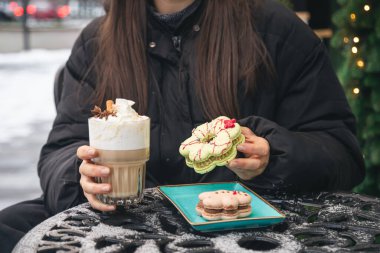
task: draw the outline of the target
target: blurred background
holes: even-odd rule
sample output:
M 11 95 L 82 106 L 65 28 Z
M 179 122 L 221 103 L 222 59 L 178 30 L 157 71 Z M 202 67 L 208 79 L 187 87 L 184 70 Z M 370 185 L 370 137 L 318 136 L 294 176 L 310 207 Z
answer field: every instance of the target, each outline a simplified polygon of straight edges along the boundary
M 36 169 L 40 150 L 46 139 L 55 116 L 53 93 L 53 84 L 57 69 L 64 64 L 70 53 L 70 49 L 82 29 L 94 18 L 104 14 L 101 0 L 0 0 L 0 164 L 0 209 L 20 201 L 38 197 L 41 193 Z M 367 176 L 364 182 L 353 190 L 357 192 L 380 196 L 380 3 L 376 0 L 278 0 L 297 14 L 305 23 L 309 25 L 325 44 L 329 51 L 334 65 L 353 110 L 358 119 L 358 137 L 362 145 L 367 167 Z
M 26 1 L 0 0 L 0 116 L 1 120 L 0 127 L 0 209 L 15 203 L 40 196 L 41 192 L 36 168 L 40 150 L 46 139 L 55 116 L 55 111 L 53 95 L 53 85 L 56 71 L 64 64 L 70 53 L 70 49 L 83 28 L 95 17 L 103 15 L 102 1 L 92 0 L 34 0 Z

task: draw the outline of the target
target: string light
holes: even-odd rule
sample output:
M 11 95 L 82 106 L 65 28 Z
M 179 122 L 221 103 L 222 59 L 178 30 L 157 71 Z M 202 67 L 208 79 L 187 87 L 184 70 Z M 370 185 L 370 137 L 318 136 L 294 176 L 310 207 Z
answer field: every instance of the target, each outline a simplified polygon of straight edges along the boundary
M 363 10 L 367 12 L 370 11 L 371 8 L 370 5 L 366 4 L 367 5 L 364 5 L 363 9 L 365 9 Z
M 353 93 L 357 95 L 358 94 L 360 93 L 360 89 L 358 88 L 354 88 L 353 91 Z
M 353 39 L 354 43 L 359 43 L 360 41 L 361 40 L 357 37 L 354 37 Z
M 352 47 L 352 53 L 356 54 L 357 52 L 358 54 L 358 48 L 356 47 Z
M 347 43 L 349 42 L 349 38 L 348 37 L 344 37 L 343 39 L 344 43 L 348 44 Z
M 356 63 L 359 68 L 364 68 L 365 64 L 363 60 L 358 60 Z
M 355 13 L 351 13 L 350 16 L 351 20 L 354 21 L 356 20 L 356 14 Z

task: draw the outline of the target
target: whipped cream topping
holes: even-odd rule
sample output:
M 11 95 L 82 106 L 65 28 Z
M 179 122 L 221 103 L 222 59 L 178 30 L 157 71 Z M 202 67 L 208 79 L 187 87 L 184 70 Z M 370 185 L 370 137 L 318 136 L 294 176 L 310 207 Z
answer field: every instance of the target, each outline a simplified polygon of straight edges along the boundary
M 149 117 L 140 115 L 131 107 L 136 103 L 129 100 L 118 98 L 113 106 L 116 113 L 115 116 L 103 117 L 104 118 L 91 117 L 89 120 L 89 128 L 90 146 L 98 149 L 109 150 L 134 150 L 138 149 L 149 148 L 150 136 L 150 121 Z
M 118 119 L 120 120 L 124 120 L 128 121 L 130 120 L 134 121 L 136 120 L 140 120 L 146 116 L 140 116 L 132 107 L 135 103 L 134 101 L 123 99 L 117 98 L 114 106 L 116 110 L 116 117 L 120 118 Z

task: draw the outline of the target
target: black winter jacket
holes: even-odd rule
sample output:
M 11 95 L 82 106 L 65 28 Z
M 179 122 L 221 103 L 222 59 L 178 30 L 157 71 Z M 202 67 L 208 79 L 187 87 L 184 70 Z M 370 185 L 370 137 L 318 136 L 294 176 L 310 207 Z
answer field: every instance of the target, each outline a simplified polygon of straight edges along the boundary
M 242 182 L 258 191 L 265 189 L 279 189 L 293 191 L 314 191 L 340 189 L 349 189 L 360 182 L 364 177 L 363 160 L 355 135 L 355 121 L 329 60 L 325 47 L 309 28 L 290 11 L 271 0 L 265 0 L 262 6 L 253 14 L 257 30 L 269 53 L 278 77 L 273 85 L 264 80 L 253 96 L 244 96 L 242 82 L 238 88 L 241 116 L 238 123 L 251 129 L 256 135 L 266 138 L 270 145 L 270 162 L 263 174 L 252 180 Z M 198 23 L 200 9 L 185 19 L 178 31 L 180 35 L 187 35 L 180 44 L 173 45 L 173 40 L 151 16 L 149 20 L 147 48 L 150 73 L 149 80 L 149 106 L 147 114 L 151 119 L 151 154 L 147 169 L 147 186 L 203 182 L 217 182 L 241 180 L 227 168 L 220 167 L 204 175 L 199 175 L 185 165 L 184 159 L 179 154 L 178 149 L 181 142 L 189 137 L 193 128 L 206 121 L 194 92 L 193 59 L 193 45 L 199 31 L 193 27 L 202 29 L 202 24 Z M 46 205 L 53 214 L 85 201 L 79 182 L 80 177 L 78 170 L 81 161 L 75 157 L 78 146 L 88 145 L 88 126 L 87 121 L 90 116 L 90 110 L 94 105 L 88 102 L 96 87 L 96 74 L 92 72 L 84 78 L 94 57 L 100 18 L 85 28 L 73 47 L 72 52 L 64 70 L 63 85 L 57 106 L 57 115 L 47 142 L 42 150 L 38 169 Z

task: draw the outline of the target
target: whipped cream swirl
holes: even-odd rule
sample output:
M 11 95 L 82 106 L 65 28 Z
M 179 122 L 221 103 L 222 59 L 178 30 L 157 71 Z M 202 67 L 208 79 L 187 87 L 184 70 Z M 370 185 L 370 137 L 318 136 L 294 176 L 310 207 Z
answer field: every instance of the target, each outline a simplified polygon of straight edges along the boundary
M 150 121 L 149 117 L 139 115 L 132 107 L 135 103 L 134 101 L 118 98 L 113 106 L 115 112 L 115 116 L 104 117 L 102 118 L 91 117 L 88 122 L 89 124 L 89 133 L 90 145 L 97 149 L 112 150 L 131 150 L 147 148 L 149 147 L 150 137 Z

